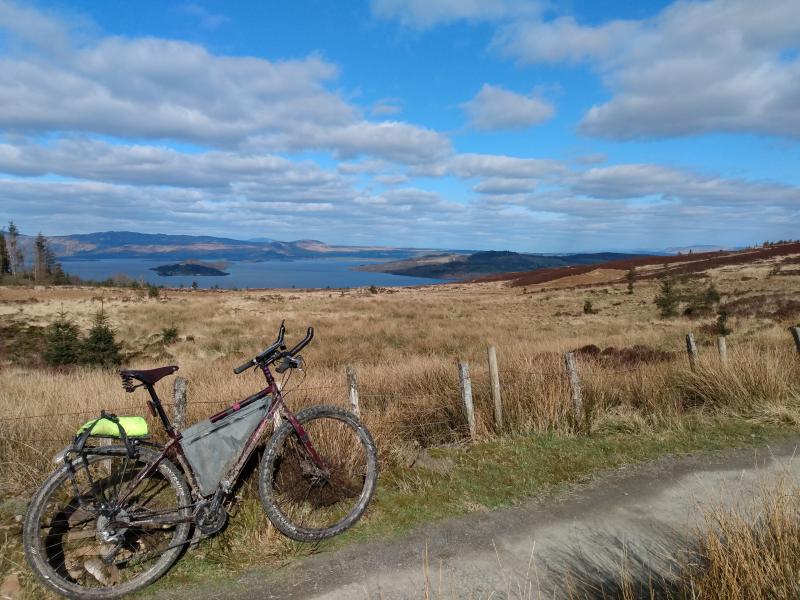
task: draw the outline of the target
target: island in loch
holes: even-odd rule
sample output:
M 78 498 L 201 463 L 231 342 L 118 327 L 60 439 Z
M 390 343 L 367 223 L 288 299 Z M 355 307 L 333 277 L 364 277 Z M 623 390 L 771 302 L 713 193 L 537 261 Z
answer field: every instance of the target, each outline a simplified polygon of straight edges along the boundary
M 216 266 L 188 261 L 186 262 L 157 266 L 150 269 L 155 271 L 161 276 L 226 276 L 230 274 L 224 271 Z

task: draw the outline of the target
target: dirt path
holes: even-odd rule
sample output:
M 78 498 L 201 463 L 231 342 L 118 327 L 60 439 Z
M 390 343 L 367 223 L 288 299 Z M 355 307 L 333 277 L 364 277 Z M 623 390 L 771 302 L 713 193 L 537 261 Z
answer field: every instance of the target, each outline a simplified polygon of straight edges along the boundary
M 566 570 L 596 579 L 618 575 L 623 548 L 636 571 L 662 570 L 670 565 L 667 557 L 691 538 L 692 527 L 702 524 L 702 508 L 750 502 L 764 485 L 772 484 L 787 476 L 795 481 L 800 475 L 800 461 L 792 460 L 800 438 L 792 438 L 764 448 L 664 459 L 638 467 L 619 470 L 593 483 L 549 499 L 489 513 L 479 513 L 427 525 L 404 537 L 354 545 L 332 553 L 323 553 L 275 571 L 253 571 L 240 576 L 234 584 L 213 584 L 159 593 L 156 597 L 236 600 L 268 598 L 337 599 L 366 598 L 464 598 L 509 597 L 558 598 Z M 425 548 L 430 595 L 425 595 Z

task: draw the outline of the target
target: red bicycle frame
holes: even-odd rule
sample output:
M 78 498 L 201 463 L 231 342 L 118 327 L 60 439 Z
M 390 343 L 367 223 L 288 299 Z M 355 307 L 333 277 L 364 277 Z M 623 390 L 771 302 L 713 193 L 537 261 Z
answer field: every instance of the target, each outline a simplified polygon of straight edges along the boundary
M 238 458 L 222 479 L 214 495 L 214 499 L 220 501 L 231 490 L 270 424 L 276 411 L 283 408 L 282 415 L 289 421 L 312 460 L 325 476 L 329 476 L 329 469 L 315 448 L 308 435 L 292 411 L 286 407 L 280 387 L 275 380 L 268 364 L 261 364 L 261 369 L 267 381 L 267 387 L 239 402 L 211 416 L 210 421 L 215 422 L 235 413 L 244 406 L 272 395 L 272 401 L 266 415 L 247 440 Z M 152 414 L 160 419 L 170 439 L 163 447 L 159 457 L 141 471 L 122 494 L 118 501 L 123 503 L 141 482 L 152 474 L 159 465 L 173 451 L 186 476 L 195 498 L 202 497 L 195 475 L 185 455 L 181 444 L 182 434 L 173 427 L 152 385 L 145 385 L 151 397 L 147 404 Z

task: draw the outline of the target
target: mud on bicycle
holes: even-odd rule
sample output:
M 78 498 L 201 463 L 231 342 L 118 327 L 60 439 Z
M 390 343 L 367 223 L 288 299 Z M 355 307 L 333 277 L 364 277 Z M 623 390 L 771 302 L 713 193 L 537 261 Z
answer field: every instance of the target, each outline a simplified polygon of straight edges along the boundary
M 276 341 L 252 359 L 233 370 L 237 375 L 251 368 L 261 370 L 268 384 L 261 391 L 180 432 L 171 423 L 153 386 L 179 367 L 119 371 L 127 393 L 142 387 L 149 393 L 148 408 L 163 426 L 168 440 L 164 445 L 150 440 L 146 419 L 135 416 L 118 416 L 106 413 L 82 426 L 72 443 L 56 456 L 57 468 L 34 494 L 24 521 L 23 540 L 26 558 L 36 576 L 51 590 L 70 598 L 87 599 L 115 598 L 143 588 L 162 576 L 190 543 L 193 529 L 204 538 L 222 530 L 235 499 L 232 493 L 250 457 L 271 429 L 258 469 L 258 492 L 267 517 L 281 533 L 295 540 L 313 542 L 336 536 L 360 520 L 372 497 L 377 479 L 377 452 L 371 435 L 355 415 L 332 406 L 314 406 L 295 414 L 284 404 L 284 397 L 271 369 L 281 374 L 304 367 L 300 351 L 314 338 L 311 326 L 304 339 L 288 351 L 284 343 L 285 327 L 281 324 Z M 273 426 L 275 415 L 280 415 L 280 426 Z

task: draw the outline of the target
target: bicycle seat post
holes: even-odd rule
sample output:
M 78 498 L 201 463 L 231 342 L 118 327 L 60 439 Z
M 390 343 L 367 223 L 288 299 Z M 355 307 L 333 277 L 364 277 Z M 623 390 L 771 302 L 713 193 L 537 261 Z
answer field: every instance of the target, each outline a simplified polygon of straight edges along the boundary
M 151 398 L 149 403 L 152 409 L 153 408 L 160 419 L 165 429 L 168 436 L 174 439 L 180 435 L 173 427 L 167 415 L 155 390 L 153 385 L 145 384 L 145 386 Z

